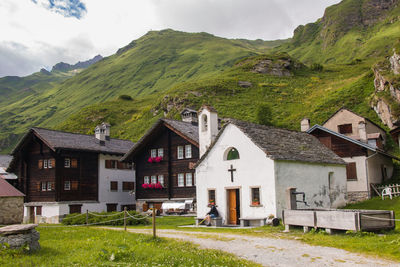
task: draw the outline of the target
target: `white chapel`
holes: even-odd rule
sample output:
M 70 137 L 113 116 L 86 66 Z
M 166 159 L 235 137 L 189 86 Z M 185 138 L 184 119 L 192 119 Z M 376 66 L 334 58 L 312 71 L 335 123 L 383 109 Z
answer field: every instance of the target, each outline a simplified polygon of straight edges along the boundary
M 345 204 L 346 186 L 346 163 L 333 152 L 319 142 L 317 138 L 309 134 L 245 122 L 231 119 L 219 130 L 217 112 L 211 107 L 203 106 L 199 113 L 199 135 L 200 159 L 196 165 L 196 172 L 197 218 L 203 218 L 210 209 L 211 204 L 215 204 L 224 225 L 244 225 L 261 223 L 262 219 L 272 216 L 280 218 L 283 210 L 286 206 L 286 189 L 291 188 L 296 188 L 298 192 L 305 192 L 305 203 L 298 203 L 298 208 L 336 208 Z

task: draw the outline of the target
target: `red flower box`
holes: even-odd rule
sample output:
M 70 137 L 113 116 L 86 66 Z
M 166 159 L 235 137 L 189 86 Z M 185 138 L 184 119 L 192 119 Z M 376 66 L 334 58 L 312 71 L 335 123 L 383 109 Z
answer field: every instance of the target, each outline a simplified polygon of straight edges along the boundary
M 151 163 L 158 163 L 162 161 L 163 159 L 163 157 L 161 156 L 157 157 L 149 157 L 148 162 Z
M 163 187 L 161 183 L 152 184 L 154 183 L 150 184 L 142 184 L 142 188 L 145 189 L 163 189 Z

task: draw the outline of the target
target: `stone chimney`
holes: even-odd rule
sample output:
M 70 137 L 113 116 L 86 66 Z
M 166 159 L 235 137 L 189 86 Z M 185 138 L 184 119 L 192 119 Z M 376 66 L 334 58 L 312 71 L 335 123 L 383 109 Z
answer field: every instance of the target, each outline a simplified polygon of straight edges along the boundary
M 366 125 L 364 121 L 360 121 L 358 125 L 358 129 L 360 141 L 366 143 L 368 142 L 366 129 Z
M 301 120 L 301 132 L 305 132 L 310 129 L 310 119 L 306 118 L 305 118 Z
M 215 139 L 218 133 L 218 118 L 217 111 L 212 107 L 205 105 L 200 109 L 198 119 L 199 117 L 199 128 L 198 126 L 199 134 L 199 143 L 200 157 L 205 153 Z
M 96 126 L 95 131 L 95 137 L 98 141 L 99 140 L 100 145 L 105 145 L 105 141 L 109 141 L 110 139 L 110 124 L 106 123 L 103 122 L 101 125 Z
M 198 123 L 198 121 L 197 112 L 194 110 L 189 108 L 185 108 L 181 113 L 181 115 L 182 121 L 187 122 L 189 122 L 195 125 L 199 124 Z

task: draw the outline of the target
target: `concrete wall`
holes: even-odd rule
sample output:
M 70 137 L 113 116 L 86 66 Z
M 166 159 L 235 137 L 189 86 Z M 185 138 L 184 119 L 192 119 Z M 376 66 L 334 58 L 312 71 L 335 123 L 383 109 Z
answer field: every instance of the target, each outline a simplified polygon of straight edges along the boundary
M 391 158 L 381 154 L 375 154 L 370 156 L 367 160 L 368 171 L 369 183 L 371 183 L 378 184 L 383 182 L 384 177 L 382 177 L 382 171 L 381 167 L 383 166 L 386 168 L 387 178 L 388 179 L 392 178 L 394 168 L 393 163 Z
M 352 192 L 367 192 L 368 190 L 367 177 L 366 160 L 367 156 L 360 156 L 358 157 L 346 158 L 342 158 L 345 162 L 350 163 L 351 163 L 355 162 L 356 164 L 357 180 L 351 180 L 347 181 L 347 190 L 349 193 Z
M 242 218 L 256 218 L 266 217 L 271 214 L 275 215 L 275 193 L 274 162 L 270 159 L 246 136 L 235 126 L 231 124 L 227 126 L 217 142 L 206 158 L 196 169 L 196 173 L 197 213 L 198 217 L 204 217 L 206 213 L 211 209 L 208 206 L 208 189 L 216 189 L 216 206 L 225 224 L 228 212 L 227 207 L 227 190 L 237 188 L 240 190 L 240 201 L 241 205 L 240 212 Z M 251 187 L 260 187 L 260 206 L 256 207 L 251 206 Z M 224 160 L 224 155 L 229 148 L 237 148 L 241 159 L 233 160 Z M 231 183 L 231 175 L 228 171 L 232 165 L 236 170 L 234 173 L 234 181 Z
M 23 219 L 23 197 L 0 197 L 0 225 L 17 224 L 18 224 L 22 223 Z
M 123 191 L 122 182 L 135 182 L 135 172 L 132 168 L 132 170 L 123 169 L 125 170 L 117 169 L 105 169 L 105 160 L 118 160 L 121 158 L 118 156 L 106 155 L 100 154 L 99 159 L 99 202 L 104 204 L 109 203 L 118 203 L 117 211 L 121 210 L 121 205 L 128 205 L 135 204 L 135 195 L 130 195 L 128 191 Z M 110 191 L 110 181 L 118 181 L 118 191 Z
M 307 206 L 299 202 L 297 206 L 299 208 L 337 208 L 345 205 L 346 189 L 346 169 L 345 165 L 331 165 L 304 163 L 300 162 L 280 161 L 275 161 L 276 193 L 276 202 L 277 204 L 276 213 L 279 218 L 282 214 L 282 210 L 286 208 L 286 188 L 293 187 L 297 188 L 297 192 L 305 192 Z M 331 176 L 333 180 L 329 181 L 329 173 L 333 173 Z M 302 196 L 298 196 L 297 199 L 302 200 Z

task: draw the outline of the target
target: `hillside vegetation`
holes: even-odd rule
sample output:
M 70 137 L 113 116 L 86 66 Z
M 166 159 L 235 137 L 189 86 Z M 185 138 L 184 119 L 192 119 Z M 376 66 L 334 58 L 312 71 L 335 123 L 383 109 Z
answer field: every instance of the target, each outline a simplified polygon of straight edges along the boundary
M 314 123 L 321 123 L 339 108 L 345 106 L 383 126 L 379 118 L 371 107 L 371 100 L 374 94 L 374 74 L 371 67 L 388 57 L 400 36 L 400 28 L 398 0 L 388 1 L 366 0 L 344 0 L 339 4 L 329 7 L 322 18 L 316 22 L 297 28 L 292 39 L 269 42 L 225 39 L 205 33 L 187 33 L 170 30 L 152 31 L 118 50 L 116 54 L 102 60 L 71 78 L 40 92 L 23 97 L 0 108 L 0 149 L 7 153 L 22 134 L 33 125 L 91 134 L 96 124 L 106 121 L 112 124 L 112 136 L 136 141 L 159 117 L 179 118 L 179 111 L 186 106 L 198 108 L 204 103 L 212 105 L 218 110 L 220 116 L 259 122 L 258 111 L 265 106 L 270 110 L 268 121 L 277 126 L 292 129 L 299 129 L 299 121 L 306 116 Z

